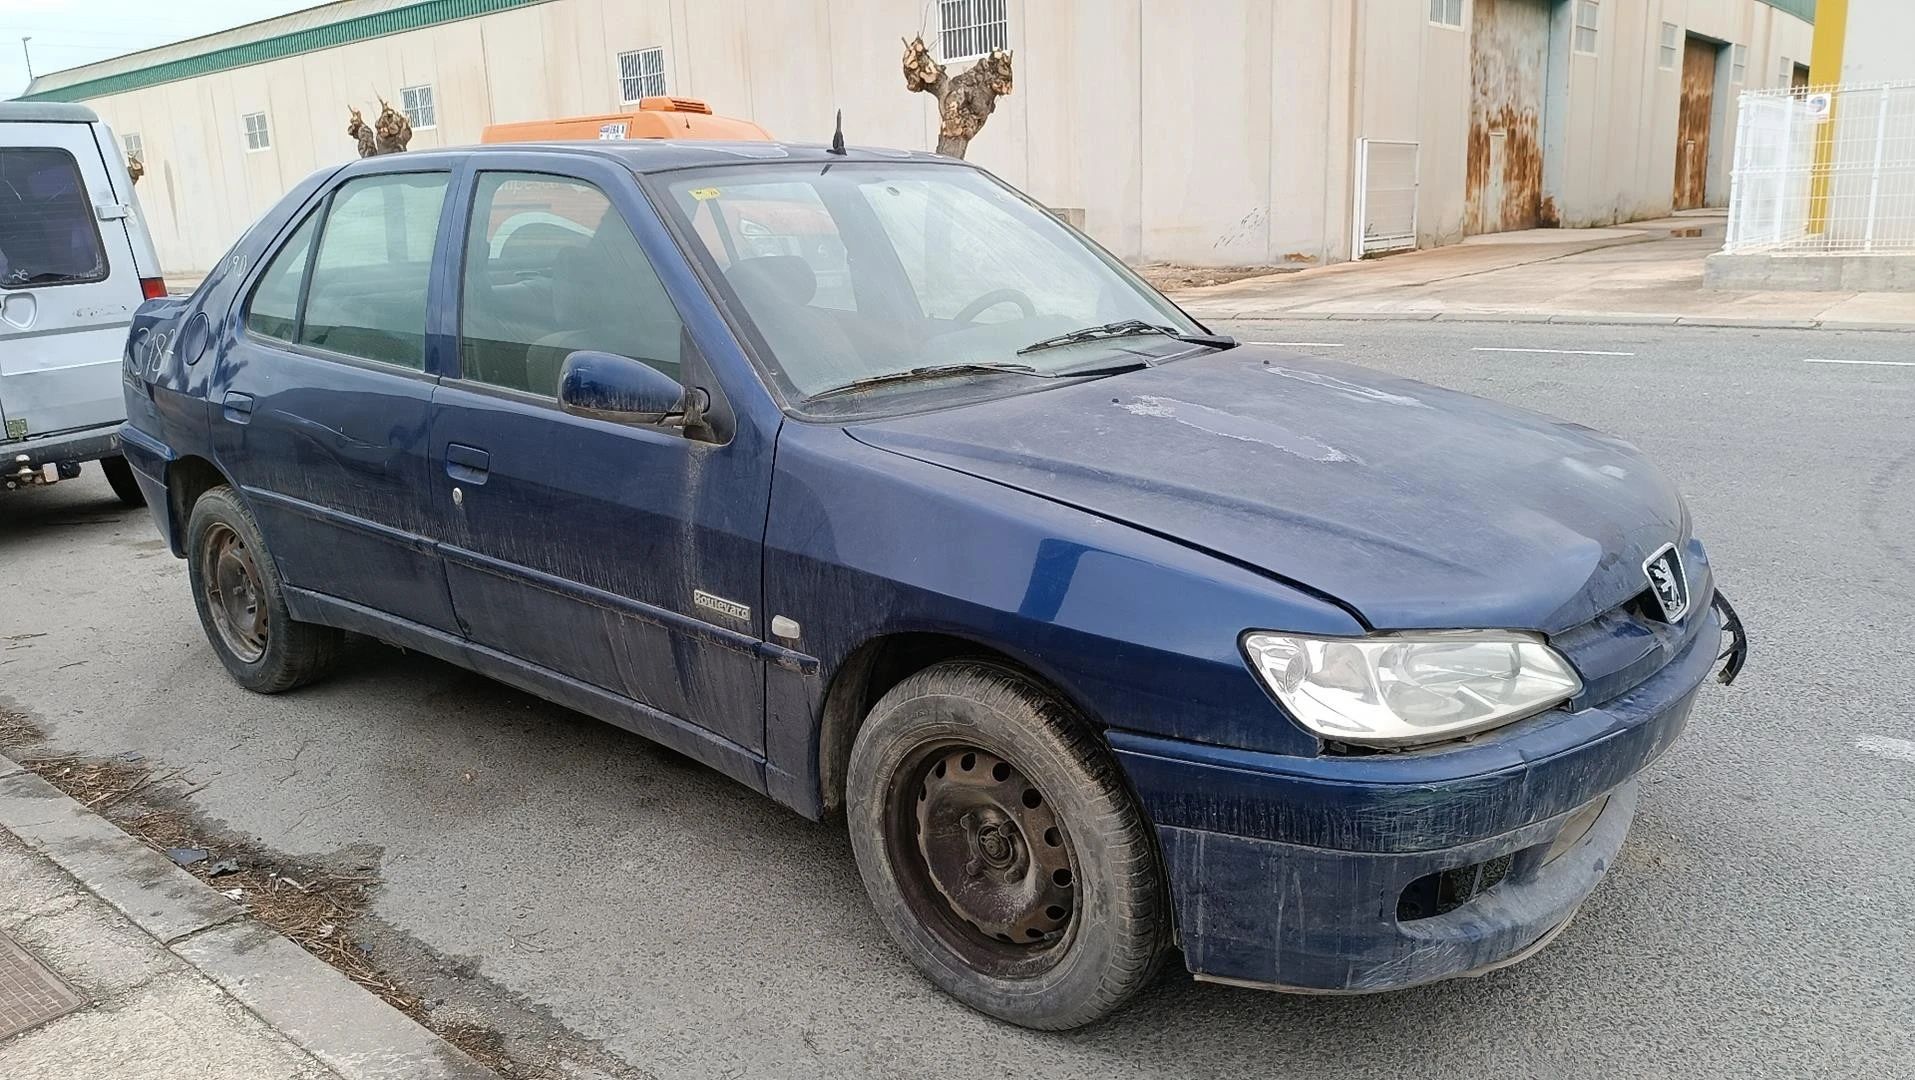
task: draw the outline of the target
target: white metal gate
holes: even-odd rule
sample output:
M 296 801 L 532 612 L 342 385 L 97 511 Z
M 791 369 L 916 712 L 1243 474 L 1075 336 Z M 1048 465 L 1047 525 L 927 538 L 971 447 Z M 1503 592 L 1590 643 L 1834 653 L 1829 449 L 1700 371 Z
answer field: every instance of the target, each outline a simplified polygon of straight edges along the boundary
M 1352 258 L 1360 259 L 1370 255 L 1417 247 L 1419 172 L 1419 142 L 1360 138 L 1357 142 L 1353 217 Z
M 1885 84 L 1745 92 L 1740 99 L 1726 251 L 1734 253 L 1915 254 L 1915 81 Z

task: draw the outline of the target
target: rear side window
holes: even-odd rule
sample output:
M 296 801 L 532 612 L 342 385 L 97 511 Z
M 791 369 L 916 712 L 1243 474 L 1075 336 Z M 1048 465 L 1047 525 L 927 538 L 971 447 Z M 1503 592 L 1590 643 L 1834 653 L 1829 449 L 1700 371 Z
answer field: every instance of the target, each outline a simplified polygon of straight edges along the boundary
M 648 363 L 678 379 L 683 326 L 657 275 L 625 221 L 600 189 L 586 182 L 552 175 L 481 173 L 467 236 L 464 270 L 460 346 L 462 374 L 466 379 L 555 398 L 562 360 L 574 350 L 610 352 Z
M 259 280 L 245 318 L 245 327 L 256 333 L 287 342 L 293 341 L 297 326 L 297 310 L 308 263 L 312 240 L 317 228 L 319 214 L 311 214 L 280 250 Z
M 448 173 L 377 175 L 350 181 L 335 191 L 318 242 L 297 341 L 334 352 L 418 370 L 424 370 L 426 310 L 433 248 L 448 179 Z
M 63 149 L 0 147 L 0 288 L 26 288 L 97 282 L 107 277 L 108 265 L 90 200 L 75 158 Z

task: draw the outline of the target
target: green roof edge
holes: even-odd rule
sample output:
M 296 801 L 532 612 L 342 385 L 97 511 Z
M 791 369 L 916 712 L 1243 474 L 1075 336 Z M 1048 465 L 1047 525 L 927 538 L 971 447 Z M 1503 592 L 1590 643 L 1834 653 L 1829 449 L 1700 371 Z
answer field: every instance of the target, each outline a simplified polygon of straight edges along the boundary
M 1762 0 L 1769 5 L 1789 14 L 1794 15 L 1812 24 L 1815 22 L 1817 0 Z
M 418 3 L 316 26 L 21 96 L 20 101 L 76 102 L 116 94 L 330 48 L 355 42 L 541 3 L 548 0 L 424 0 Z

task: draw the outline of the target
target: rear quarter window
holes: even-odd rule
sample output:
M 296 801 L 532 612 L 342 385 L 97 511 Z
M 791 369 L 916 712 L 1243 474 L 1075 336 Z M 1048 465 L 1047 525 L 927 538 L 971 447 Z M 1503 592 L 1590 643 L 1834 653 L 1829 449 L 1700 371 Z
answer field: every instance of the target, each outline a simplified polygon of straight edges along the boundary
M 66 150 L 55 148 L 0 147 L 0 288 L 44 287 L 101 281 L 108 276 L 107 258 L 77 161 Z

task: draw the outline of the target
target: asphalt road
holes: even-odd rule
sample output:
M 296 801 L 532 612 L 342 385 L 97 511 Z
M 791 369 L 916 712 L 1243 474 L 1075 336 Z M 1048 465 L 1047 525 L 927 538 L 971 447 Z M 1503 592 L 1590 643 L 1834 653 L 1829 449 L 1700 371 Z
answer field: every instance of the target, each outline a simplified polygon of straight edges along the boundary
M 395 962 L 431 976 L 449 1005 L 509 1029 L 543 1013 L 641 1074 L 667 1078 L 1058 1077 L 1909 1077 L 1915 1066 L 1915 667 L 1904 639 L 1915 625 L 1915 367 L 1809 363 L 1807 359 L 1915 362 L 1915 334 L 1310 321 L 1229 326 L 1250 340 L 1284 342 L 1554 413 L 1630 438 L 1679 479 L 1724 589 L 1744 612 L 1755 653 L 1741 683 L 1704 692 L 1687 738 L 1648 774 L 1639 821 L 1615 870 L 1556 944 L 1523 965 L 1485 977 L 1373 998 L 1288 997 L 1196 984 L 1175 972 L 1111 1022 L 1068 1036 L 1029 1034 L 975 1016 L 931 990 L 887 942 L 866 906 L 844 839 L 651 744 L 436 662 L 376 649 L 330 682 L 275 699 L 250 696 L 230 684 L 205 645 L 187 594 L 185 569 L 162 549 L 143 513 L 118 510 L 98 476 L 0 500 L 0 691 L 48 726 L 55 749 L 96 754 L 136 750 L 206 786 L 191 798 L 208 815 L 287 853 L 372 859 L 385 879 L 375 906 Z M 1627 353 L 1479 352 L 1483 348 Z

